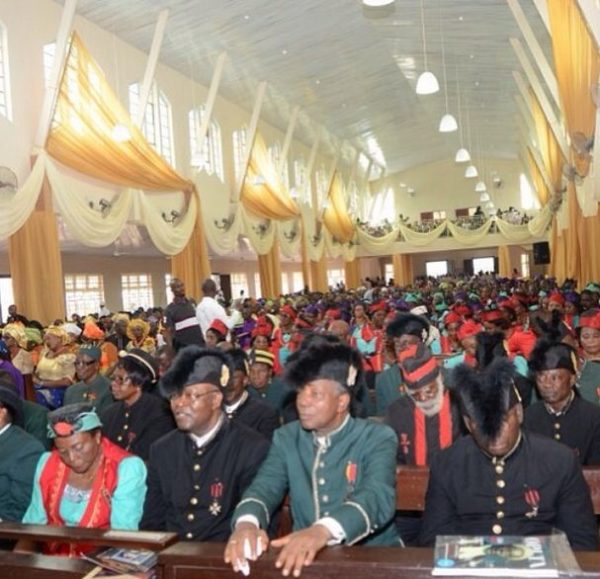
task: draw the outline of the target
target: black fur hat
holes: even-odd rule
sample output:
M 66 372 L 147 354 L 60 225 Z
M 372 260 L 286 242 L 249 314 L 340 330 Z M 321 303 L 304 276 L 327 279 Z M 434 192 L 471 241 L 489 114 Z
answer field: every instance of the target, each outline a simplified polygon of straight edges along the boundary
M 472 368 L 464 364 L 457 366 L 448 374 L 445 384 L 456 394 L 461 406 L 461 411 L 464 416 L 468 416 L 477 426 L 478 430 L 486 437 L 492 439 L 496 437 L 500 431 L 505 415 L 515 404 L 522 402 L 515 386 L 515 379 L 516 371 L 514 366 L 508 359 L 498 358 L 481 370 Z
M 476 357 L 478 368 L 484 368 L 491 364 L 496 358 L 506 358 L 508 355 L 505 346 L 505 335 L 501 332 L 480 332 L 477 336 L 476 341 L 477 341 L 475 358 Z
M 231 359 L 234 372 L 235 371 L 241 371 L 248 375 L 250 366 L 248 356 L 244 350 L 240 348 L 233 348 L 227 352 L 227 356 Z
M 318 335 L 314 334 L 305 338 L 300 349 L 292 354 L 288 359 L 285 370 L 284 382 L 294 389 L 299 390 L 309 382 L 319 379 L 329 379 L 337 382 L 353 393 L 360 382 L 362 374 L 362 358 L 358 352 L 332 335 Z
M 429 322 L 423 317 L 407 313 L 399 313 L 388 325 L 386 331 L 387 335 L 391 337 L 398 337 L 402 335 L 413 335 L 425 340 L 428 334 L 429 328 Z
M 199 346 L 191 345 L 180 350 L 169 369 L 160 380 L 159 385 L 160 392 L 163 397 L 168 398 L 181 391 L 187 385 L 202 383 L 210 383 L 222 389 L 228 386 L 232 378 L 233 366 L 231 358 L 227 356 L 225 352 L 215 348 L 203 348 Z
M 574 374 L 576 373 L 577 363 L 577 355 L 575 349 L 565 343 L 543 339 L 539 339 L 531 353 L 528 363 L 530 372 L 534 374 L 546 370 L 565 369 Z

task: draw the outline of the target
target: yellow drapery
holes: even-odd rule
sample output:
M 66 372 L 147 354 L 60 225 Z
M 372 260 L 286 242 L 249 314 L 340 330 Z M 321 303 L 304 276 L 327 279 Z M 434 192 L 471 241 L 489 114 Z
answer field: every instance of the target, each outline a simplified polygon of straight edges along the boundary
M 9 238 L 8 251 L 13 290 L 18 311 L 31 320 L 38 320 L 45 326 L 57 319 L 64 319 L 65 313 L 63 273 L 56 217 L 51 207 L 34 210 L 23 226 Z
M 267 219 L 282 220 L 288 220 L 299 216 L 299 208 L 286 189 L 271 159 L 261 135 L 257 133 L 254 142 L 251 155 L 242 190 L 241 200 L 245 208 L 256 216 Z
M 530 93 L 533 115 L 540 151 L 544 165 L 555 190 L 560 190 L 562 185 L 562 168 L 565 160 L 555 136 L 542 109 L 536 96 L 531 89 Z
M 310 260 L 310 271 L 311 283 L 310 288 L 312 291 L 327 292 L 328 288 L 326 265 L 325 259 L 323 257 L 320 261 L 314 261 Z
M 267 254 L 263 255 L 258 255 L 258 263 L 262 297 L 267 298 L 277 298 L 281 293 L 281 271 L 279 251 L 279 244 L 277 239 L 275 239 L 271 248 Z
M 171 271 L 172 277 L 181 279 L 184 282 L 187 296 L 192 297 L 198 302 L 202 296 L 201 286 L 204 280 L 210 277 L 211 273 L 211 269 L 208 258 L 208 253 L 206 241 L 203 230 L 201 208 L 200 203 L 198 203 L 198 213 L 192 234 L 185 248 L 178 254 L 171 258 Z
M 355 289 L 360 286 L 361 277 L 360 258 L 355 258 L 354 260 L 350 261 L 344 263 L 345 273 L 345 287 L 348 289 Z
M 595 131 L 596 107 L 592 99 L 591 90 L 596 85 L 600 71 L 600 55 L 577 3 L 572 0 L 547 0 L 548 12 L 555 68 L 562 109 L 570 136 L 580 131 L 588 139 L 593 138 Z M 571 147 L 572 160 L 580 175 L 585 176 L 589 171 L 589 156 L 579 154 Z
M 106 80 L 103 72 L 84 46 L 77 34 L 73 32 L 65 68 L 60 84 L 58 97 L 52 124 L 45 147 L 50 155 L 62 163 L 82 173 L 103 181 L 123 186 L 148 190 L 193 190 L 193 184 L 179 175 L 152 147 L 133 123 Z M 126 128 L 132 138 L 120 143 L 113 138 L 113 129 L 118 125 Z
M 529 148 L 527 148 L 527 159 L 529 166 L 533 187 L 537 194 L 539 202 L 542 207 L 548 202 L 550 195 L 547 185 L 541 173 L 536 161 Z
M 413 277 L 412 258 L 410 254 L 395 254 L 392 256 L 394 279 L 395 285 L 404 286 L 412 285 L 413 281 Z
M 352 240 L 354 233 L 354 224 L 348 212 L 343 185 L 338 173 L 336 172 L 332 180 L 331 186 L 328 195 L 328 204 L 323 214 L 323 223 L 336 240 L 342 243 L 346 243 Z
M 567 228 L 561 231 L 559 230 L 556 218 L 554 219 L 551 236 L 551 263 L 548 272 L 561 283 L 567 278 L 575 278 L 578 282 L 578 286 L 582 286 L 584 279 L 581 266 L 580 241 L 578 231 L 581 220 L 581 213 L 578 204 L 574 185 L 570 182 L 563 203 L 567 203 Z
M 310 260 L 308 256 L 308 251 L 306 245 L 306 229 L 304 224 L 304 220 L 302 220 L 301 231 L 301 265 L 302 269 L 303 283 L 305 287 L 311 287 L 311 275 Z
M 509 246 L 505 245 L 498 246 L 498 272 L 499 276 L 509 278 L 512 276 L 512 270 L 513 268 L 511 263 Z

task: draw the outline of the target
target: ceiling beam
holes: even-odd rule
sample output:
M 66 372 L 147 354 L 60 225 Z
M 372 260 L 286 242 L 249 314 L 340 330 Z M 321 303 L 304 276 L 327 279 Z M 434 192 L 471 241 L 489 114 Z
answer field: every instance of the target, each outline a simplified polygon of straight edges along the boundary
M 522 33 L 527 45 L 533 56 L 553 98 L 557 106 L 560 107 L 559 92 L 556 78 L 552 69 L 536 37 L 518 0 L 506 0 Z
M 600 9 L 597 0 L 578 0 L 578 4 L 592 34 L 596 43 L 596 47 L 600 49 Z
M 521 65 L 536 96 L 561 149 L 565 159 L 569 159 L 569 151 L 562 125 L 554 111 L 529 60 L 520 41 L 515 38 L 510 38 L 510 42 Z
M 299 111 L 299 106 L 295 106 L 292 111 L 288 125 L 282 148 L 278 168 L 277 166 L 278 175 L 282 174 L 287 162 L 288 155 L 292 139 L 295 129 L 297 122 Z
M 203 144 L 209 128 L 216 99 L 222 76 L 223 69 L 226 61 L 227 56 L 226 52 L 221 52 L 218 58 L 214 69 L 204 110 L 204 114 L 202 118 L 198 133 L 198 143 L 201 154 L 204 149 Z M 199 165 L 201 168 L 204 163 L 203 157 Z
M 547 7 L 547 0 L 533 0 L 534 3 L 547 30 L 550 35 L 551 33 L 548 10 Z
M 53 117 L 59 89 L 59 81 L 62 76 L 62 72 L 66 63 L 67 51 L 67 47 L 71 33 L 73 23 L 77 4 L 77 0 L 66 0 L 63 8 L 56 41 L 55 50 L 55 56 L 49 80 L 48 87 L 45 92 L 34 144 L 36 147 L 43 148 L 45 144 Z
M 306 184 L 310 187 L 311 203 L 313 208 L 313 212 L 316 213 L 317 209 L 317 199 L 316 186 L 313 186 L 313 178 L 314 164 L 315 166 L 317 152 L 320 144 L 321 138 L 321 130 L 318 130 L 315 140 L 311 149 L 307 166 L 307 180 Z
M 139 105 L 134 123 L 138 128 L 142 126 L 151 89 L 154 78 L 159 55 L 169 14 L 169 10 L 165 9 L 160 12 L 158 18 L 150 51 L 140 92 Z
M 243 166 L 244 169 L 241 173 L 240 178 L 235 191 L 235 196 L 233 200 L 235 203 L 240 199 L 250 160 L 255 139 L 259 120 L 267 85 L 266 81 L 262 81 L 258 84 L 254 106 L 249 126 L 246 135 L 246 149 L 245 147 Z
M 535 126 L 533 118 L 531 113 L 531 109 L 526 105 L 521 95 L 514 95 L 514 99 L 521 114 L 523 119 L 529 130 L 531 137 L 531 142 L 537 147 L 537 138 Z

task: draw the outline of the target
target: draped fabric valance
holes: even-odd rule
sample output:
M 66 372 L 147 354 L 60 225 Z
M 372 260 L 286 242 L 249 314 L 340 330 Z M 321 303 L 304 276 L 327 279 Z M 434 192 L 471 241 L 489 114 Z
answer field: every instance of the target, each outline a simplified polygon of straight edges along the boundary
M 278 220 L 285 220 L 298 217 L 299 213 L 298 207 L 286 189 L 276 167 L 271 159 L 261 135 L 257 133 L 254 142 L 242 190 L 241 201 L 247 211 L 260 218 Z
M 345 191 L 340 177 L 338 171 L 334 175 L 328 195 L 328 202 L 323 214 L 323 222 L 334 238 L 342 244 L 350 242 L 354 236 L 355 231 L 354 224 L 348 210 Z
M 193 184 L 179 175 L 152 147 L 141 132 L 133 123 L 106 80 L 103 72 L 84 46 L 77 34 L 73 33 L 67 58 L 61 81 L 52 124 L 45 146 L 46 151 L 57 160 L 81 173 L 103 181 L 125 187 L 155 191 L 176 190 L 192 190 Z M 128 131 L 131 138 L 120 142 L 114 139 L 113 131 L 117 125 Z

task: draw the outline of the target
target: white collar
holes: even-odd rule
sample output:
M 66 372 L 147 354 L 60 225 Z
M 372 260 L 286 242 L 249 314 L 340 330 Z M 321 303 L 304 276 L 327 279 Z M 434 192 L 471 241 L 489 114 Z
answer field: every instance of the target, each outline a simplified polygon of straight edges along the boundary
M 209 432 L 201 436 L 198 436 L 191 433 L 189 435 L 194 442 L 197 448 L 201 448 L 205 446 L 214 438 L 221 427 L 224 419 L 222 412 L 217 423 Z
M 1 429 L 0 430 L 0 436 L 6 432 L 12 424 L 13 423 L 9 422 Z
M 225 405 L 225 411 L 227 414 L 231 414 L 236 411 L 239 407 L 245 403 L 249 395 L 246 389 L 243 393 L 239 400 L 234 403 L 230 405 Z

